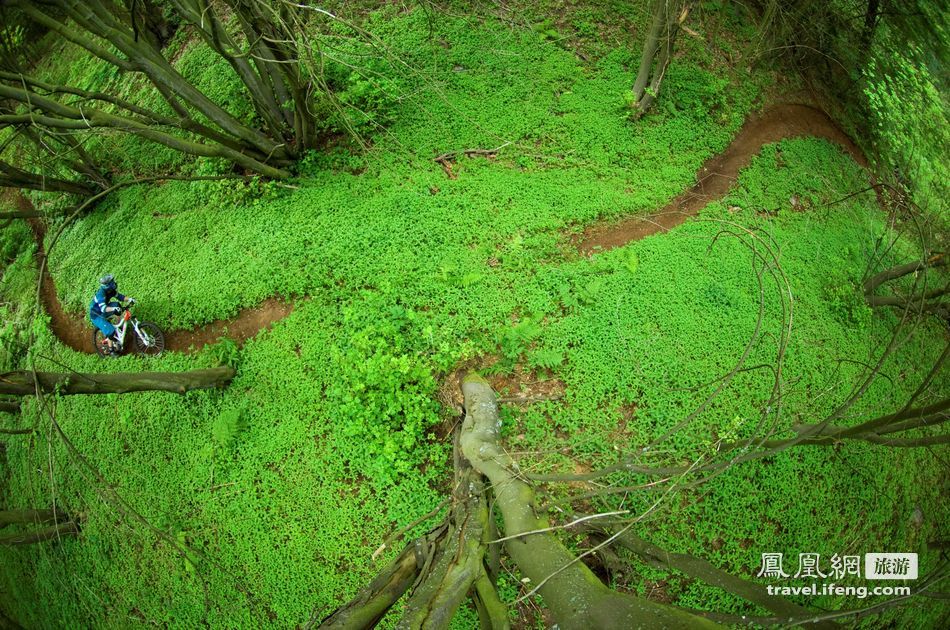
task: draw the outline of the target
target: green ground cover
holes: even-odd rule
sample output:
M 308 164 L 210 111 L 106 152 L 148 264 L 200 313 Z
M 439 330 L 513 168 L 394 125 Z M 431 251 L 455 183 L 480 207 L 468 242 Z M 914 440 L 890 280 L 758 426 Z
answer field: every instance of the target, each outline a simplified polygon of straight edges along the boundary
M 783 368 L 788 386 L 782 427 L 816 420 L 842 400 L 895 322 L 865 307 L 857 286 L 884 222 L 871 195 L 828 204 L 868 184 L 865 174 L 836 147 L 819 140 L 795 140 L 765 147 L 728 198 L 707 208 L 699 221 L 587 260 L 574 253 L 566 235 L 597 219 L 653 210 L 689 186 L 700 163 L 725 146 L 770 79 L 713 65 L 708 52 L 688 38 L 667 79 L 658 112 L 635 124 L 626 119 L 624 97 L 639 50 L 632 35 L 583 62 L 557 34 L 583 39 L 597 15 L 536 30 L 442 18 L 434 25 L 420 12 L 376 17 L 369 28 L 418 73 L 392 71 L 392 56 L 378 62 L 402 99 L 384 99 L 388 128 L 379 134 L 363 123 L 371 149 L 356 155 L 345 146 L 308 157 L 293 184 L 175 183 L 122 190 L 66 231 L 50 260 L 65 308 L 82 313 L 103 268 L 117 274 L 122 290 L 141 299 L 140 315 L 174 329 L 226 318 L 273 295 L 297 301 L 294 313 L 238 350 L 227 341 L 194 355 L 171 355 L 147 362 L 148 369 L 186 369 L 230 361 L 240 372 L 226 391 L 61 399 L 55 409 L 64 429 L 128 503 L 164 532 L 219 563 L 180 555 L 141 525 L 119 516 L 57 439 L 8 440 L 5 503 L 47 502 L 52 482 L 59 503 L 87 515 L 81 539 L 54 546 L 1 550 L 3 603 L 24 623 L 41 627 L 145 624 L 287 627 L 340 603 L 373 573 L 370 553 L 391 530 L 432 509 L 441 500 L 450 465 L 447 445 L 432 438 L 433 426 L 452 415 L 437 402 L 442 377 L 462 362 L 490 353 L 501 358 L 500 371 L 518 364 L 566 383 L 565 399 L 505 410 L 505 436 L 533 471 L 601 465 L 669 430 L 709 392 L 702 386 L 733 366 L 755 326 L 759 295 L 749 250 L 733 238 L 713 239 L 729 222 L 775 239 L 794 299 L 794 326 Z M 664 547 L 702 555 L 726 569 L 748 577 L 765 551 L 839 553 L 921 548 L 946 516 L 930 454 L 850 446 L 801 450 L 736 469 L 662 504 L 644 524 L 643 535 Z M 61 347 L 42 320 L 26 328 L 35 275 L 25 227 L 5 228 L 3 253 L 13 257 L 0 284 L 10 322 L 2 331 L 8 348 L 37 335 L 30 356 L 41 367 L 84 371 L 141 369 L 147 365 L 133 356 L 108 363 Z M 707 412 L 662 447 L 687 463 L 714 448 L 716 440 L 750 436 L 771 382 L 766 372 L 742 373 Z M 884 368 L 890 378 L 872 387 L 857 411 L 869 415 L 899 405 L 934 359 L 933 329 L 924 327 Z M 729 612 L 757 613 L 727 594 L 673 575 L 663 588 L 682 605 Z M 763 336 L 747 363 L 771 362 L 783 320 L 776 285 L 766 281 Z M 459 158 L 452 179 L 430 158 L 445 151 L 510 143 L 495 159 Z M 658 495 L 641 493 L 594 506 L 645 509 Z M 926 625 L 941 611 L 935 607 L 889 612 Z M 380 95 L 351 76 L 353 101 L 361 107 Z M 630 585 L 664 578 L 642 565 Z M 511 569 L 503 586 L 513 595 L 520 577 Z M 922 527 L 910 525 L 915 506 L 926 514 Z M 532 455 L 562 448 L 568 439 L 571 454 Z M 791 196 L 802 198 L 803 212 L 791 209 Z

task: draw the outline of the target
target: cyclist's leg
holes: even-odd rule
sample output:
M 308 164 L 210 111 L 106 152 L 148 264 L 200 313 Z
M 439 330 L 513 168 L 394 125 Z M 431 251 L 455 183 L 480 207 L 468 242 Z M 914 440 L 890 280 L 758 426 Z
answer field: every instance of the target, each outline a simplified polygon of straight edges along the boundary
M 118 345 L 118 341 L 115 334 L 116 330 L 112 323 L 102 316 L 93 317 L 92 319 L 93 324 L 102 332 L 110 348 L 114 347 Z

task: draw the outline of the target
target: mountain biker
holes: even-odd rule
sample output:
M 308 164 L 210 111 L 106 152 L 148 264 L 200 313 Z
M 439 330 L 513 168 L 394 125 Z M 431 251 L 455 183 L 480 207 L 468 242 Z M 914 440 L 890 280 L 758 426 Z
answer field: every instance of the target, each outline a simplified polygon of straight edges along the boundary
M 111 315 L 117 313 L 121 310 L 120 302 L 126 302 L 130 305 L 135 303 L 134 299 L 118 293 L 117 284 L 112 274 L 108 274 L 100 278 L 100 286 L 90 304 L 89 311 L 90 320 L 103 334 L 110 352 L 121 349 L 121 342 L 116 336 L 116 330 L 113 324 L 107 319 Z M 112 301 L 114 297 L 118 302 Z

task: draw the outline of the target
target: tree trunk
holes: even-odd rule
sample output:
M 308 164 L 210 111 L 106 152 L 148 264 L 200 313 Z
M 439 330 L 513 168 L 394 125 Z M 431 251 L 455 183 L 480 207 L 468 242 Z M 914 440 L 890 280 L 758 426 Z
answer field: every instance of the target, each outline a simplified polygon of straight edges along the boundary
M 455 475 L 451 508 L 442 522 L 411 543 L 350 601 L 322 620 L 321 628 L 371 629 L 407 592 L 412 591 L 397 628 L 446 628 L 466 595 L 473 599 L 482 629 L 504 629 L 509 627 L 506 605 L 499 598 L 495 582 L 498 563 L 495 553 L 502 544 L 525 578 L 526 598 L 540 593 L 558 628 L 589 630 L 593 628 L 693 628 L 716 627 L 715 615 L 681 609 L 610 589 L 556 538 L 547 520 L 538 514 L 533 488 L 524 480 L 526 476 L 499 443 L 500 422 L 495 394 L 486 381 L 474 373 L 467 375 L 462 383 L 466 416 L 459 431 L 455 452 Z M 609 522 L 608 527 L 587 523 L 585 530 L 604 534 L 657 566 L 680 571 L 742 597 L 777 614 L 779 620 L 813 620 L 814 612 L 778 597 L 769 596 L 764 587 L 726 573 L 705 560 L 683 554 L 670 554 L 634 536 L 630 530 L 634 520 Z M 505 535 L 498 537 L 491 512 L 499 513 L 505 523 Z M 891 414 L 899 420 L 914 417 L 931 407 Z M 439 508 L 403 529 L 402 533 L 438 514 Z M 836 627 L 832 620 L 817 620 L 823 628 Z M 605 549 L 606 540 L 592 550 Z M 313 627 L 314 619 L 304 629 Z
M 869 296 L 879 287 L 883 284 L 892 280 L 920 271 L 930 268 L 946 265 L 948 261 L 947 256 L 943 253 L 937 253 L 924 260 L 918 261 L 896 266 L 877 273 L 864 282 L 864 288 L 865 294 Z
M 86 100 L 110 103 L 139 117 L 131 120 L 137 123 L 156 126 L 177 128 L 188 131 L 239 153 L 247 150 L 238 140 L 193 119 L 187 109 L 181 105 L 173 94 L 160 85 L 155 86 L 178 116 L 177 118 L 163 115 L 111 94 L 100 92 L 93 92 L 69 86 L 53 84 L 22 74 L 0 71 L 0 78 L 9 81 L 11 85 L 24 91 L 38 88 L 48 95 L 59 94 L 76 95 Z M 51 101 L 46 100 L 40 101 L 33 97 L 28 100 L 29 105 L 39 105 L 43 111 L 51 111 Z M 264 159 L 264 155 L 256 152 L 247 152 L 253 159 Z M 63 115 L 71 110 L 56 110 L 58 114 Z M 23 124 L 34 124 L 36 120 L 31 118 Z M 4 114 L 14 114 L 17 112 L 0 110 Z M 23 97 L 15 99 L 26 103 Z M 23 133 L 30 133 L 25 128 Z
M 270 177 L 281 178 L 290 175 L 287 171 L 273 167 L 223 144 L 204 144 L 192 141 L 164 132 L 158 127 L 139 120 L 90 108 L 81 110 L 58 102 L 20 87 L 0 84 L 0 96 L 15 100 L 45 112 L 45 114 L 32 114 L 0 115 L 0 123 L 25 124 L 36 124 L 56 129 L 86 130 L 99 127 L 113 128 L 137 135 L 185 153 L 207 157 L 218 157 L 227 159 L 245 168 Z
M 0 412 L 15 414 L 20 412 L 20 403 L 17 401 L 10 401 L 4 400 L 0 402 Z
M 398 628 L 444 628 L 449 626 L 456 611 L 468 596 L 473 599 L 483 627 L 495 630 L 508 630 L 507 609 L 497 596 L 492 548 L 497 550 L 498 544 L 491 545 L 489 541 L 497 536 L 489 510 L 488 495 L 482 478 L 461 455 L 458 440 L 454 447 L 455 470 L 451 508 L 441 523 L 405 547 L 402 553 L 384 569 L 348 603 L 321 621 L 321 628 L 371 629 L 411 587 L 412 592 L 406 603 Z M 424 522 L 441 510 L 441 506 L 416 523 Z
M 18 510 L 10 510 L 0 511 L 0 529 L 12 524 L 30 525 L 39 524 L 45 524 L 49 522 L 71 520 L 63 512 L 46 509 L 41 510 L 27 509 L 22 509 Z
M 79 527 L 74 521 L 69 521 L 32 531 L 5 535 L 0 537 L 0 545 L 13 546 L 25 545 L 54 540 L 67 536 L 76 536 L 79 532 Z
M 414 543 L 407 546 L 402 553 L 377 575 L 370 584 L 363 588 L 349 604 L 338 609 L 320 623 L 322 628 L 373 628 L 385 614 L 415 582 L 423 565 L 423 556 L 419 552 L 420 545 Z
M 291 156 L 283 138 L 274 139 L 240 121 L 186 80 L 147 40 L 137 40 L 130 24 L 120 19 L 116 4 L 102 0 L 88 0 L 81 3 L 69 0 L 57 0 L 51 3 L 66 13 L 80 28 L 72 28 L 45 12 L 44 8 L 25 1 L 18 1 L 14 4 L 33 19 L 55 31 L 100 58 L 125 70 L 143 72 L 166 97 L 179 98 L 208 119 L 224 132 L 240 142 L 249 151 L 278 163 L 287 163 Z M 84 32 L 90 33 L 107 41 L 127 58 L 123 59 L 86 37 Z M 184 118 L 189 117 L 184 110 L 176 110 Z
M 672 553 L 660 548 L 628 531 L 621 532 L 622 527 L 605 525 L 601 522 L 587 521 L 580 526 L 583 530 L 600 533 L 606 536 L 616 536 L 615 540 L 619 545 L 636 554 L 649 564 L 667 571 L 675 570 L 735 595 L 775 613 L 781 617 L 806 619 L 814 616 L 813 612 L 776 595 L 770 595 L 765 586 L 738 577 L 716 567 L 706 560 L 686 554 Z M 836 623 L 826 621 L 808 626 L 826 630 L 839 627 Z
M 421 583 L 413 590 L 397 627 L 402 629 L 433 628 L 448 628 L 457 609 L 471 593 L 480 579 L 488 579 L 485 562 L 491 524 L 487 499 L 483 482 L 467 463 L 457 459 L 455 500 L 441 533 L 437 550 Z M 491 590 L 495 589 L 494 580 L 490 580 Z
M 833 446 L 845 439 L 862 440 L 878 444 L 898 446 L 922 446 L 946 441 L 946 436 L 928 436 L 920 438 L 907 438 L 885 437 L 898 433 L 915 429 L 938 426 L 950 420 L 950 397 L 923 407 L 915 408 L 906 407 L 897 412 L 866 421 L 851 427 L 843 427 L 826 422 L 818 424 L 804 424 L 791 427 L 798 437 L 793 438 L 763 441 L 759 446 L 763 449 L 777 449 L 792 445 Z M 747 442 L 733 442 L 721 445 L 721 450 L 728 451 L 747 447 Z
M 241 140 L 248 147 L 279 160 L 289 158 L 285 144 L 268 137 L 260 131 L 245 125 L 186 80 L 165 58 L 145 42 L 135 42 L 130 29 L 114 17 L 115 6 L 107 0 L 85 0 L 82 4 L 67 0 L 57 0 L 56 4 L 62 7 L 80 25 L 108 41 L 119 50 L 156 85 L 161 85 L 175 94 L 226 132 Z
M 640 117 L 650 109 L 659 93 L 659 89 L 672 58 L 676 36 L 689 13 L 689 5 L 671 0 L 658 0 L 655 6 L 653 21 L 644 44 L 639 70 L 633 89 L 633 108 L 635 117 Z
M 177 393 L 184 393 L 192 390 L 225 387 L 235 375 L 235 370 L 229 366 L 176 373 L 160 372 L 119 373 L 108 374 L 56 373 L 19 371 L 0 374 L 0 394 L 25 395 L 32 395 L 36 393 L 36 382 L 42 392 L 66 395 L 89 394 L 124 393 L 146 391 L 163 391 Z
M 922 272 L 928 269 L 944 266 L 949 262 L 946 253 L 937 253 L 925 259 L 893 267 L 880 272 L 867 279 L 864 284 L 865 298 L 870 307 L 892 306 L 916 312 L 922 312 L 933 313 L 942 317 L 950 318 L 950 304 L 940 299 L 950 293 L 950 283 L 945 284 L 942 288 L 919 292 L 904 296 L 896 295 L 886 296 L 874 295 L 874 291 L 886 283 L 914 273 Z M 916 282 L 913 291 L 917 291 Z
M 868 0 L 867 8 L 865 14 L 864 26 L 862 31 L 861 40 L 861 49 L 865 55 L 870 55 L 870 51 L 874 36 L 879 21 L 881 6 L 880 8 L 881 0 Z
M 657 0 L 654 10 L 652 23 L 645 40 L 640 62 L 639 70 L 633 88 L 635 103 L 640 101 L 643 96 L 649 81 L 663 27 L 666 21 L 667 5 L 666 0 Z
M 58 539 L 63 536 L 73 536 L 79 533 L 79 526 L 72 517 L 61 511 L 46 509 L 40 510 L 28 509 L 0 511 L 0 528 L 12 525 L 24 525 L 31 526 L 48 525 L 29 531 L 12 533 L 0 536 L 0 545 L 23 545 Z
M 124 4 L 129 13 L 132 28 L 136 38 L 143 38 L 151 44 L 155 50 L 159 51 L 164 47 L 174 34 L 176 29 L 165 17 L 161 8 L 151 0 L 124 0 Z
M 206 0 L 171 0 L 170 4 L 147 0 L 53 0 L 41 3 L 13 0 L 9 4 L 30 19 L 123 71 L 143 73 L 176 114 L 163 117 L 106 94 L 83 95 L 113 103 L 135 115 L 66 105 L 62 112 L 53 111 L 50 97 L 36 84 L 23 85 L 22 77 L 8 78 L 6 88 L 24 92 L 26 98 L 1 94 L 43 112 L 44 117 L 28 112 L 0 112 L 0 123 L 45 126 L 55 131 L 70 130 L 85 131 L 94 127 L 108 127 L 141 136 L 187 154 L 228 159 L 245 169 L 274 178 L 289 176 L 285 169 L 302 150 L 315 146 L 318 127 L 314 122 L 311 105 L 312 84 L 300 68 L 301 56 L 313 55 L 303 31 L 308 17 L 296 5 L 239 0 L 211 3 Z M 186 80 L 162 54 L 162 43 L 172 29 L 162 14 L 161 6 L 171 6 L 200 33 L 209 46 L 229 63 L 244 85 L 262 123 L 263 130 L 238 118 Z M 67 164 L 103 186 L 101 175 L 77 145 L 70 155 L 80 156 Z M 167 131 L 171 127 L 201 135 L 202 143 Z M 60 93 L 79 93 L 78 89 L 56 86 Z M 215 14 L 216 10 L 231 12 L 227 21 Z M 233 17 L 239 30 L 231 27 Z
M 300 45 L 295 42 L 301 31 L 299 11 L 292 3 L 281 3 L 277 11 L 268 10 L 266 3 L 237 0 L 225 0 L 239 18 L 248 41 L 255 42 L 255 58 L 262 76 L 266 73 L 278 102 L 293 105 L 292 113 L 282 107 L 284 118 L 293 130 L 297 150 L 315 147 L 317 143 L 315 123 L 310 113 L 311 81 L 301 72 Z M 304 42 L 303 47 L 307 48 L 309 44 Z
M 292 80 L 296 75 L 295 71 L 288 75 L 284 71 L 294 69 L 282 67 L 288 65 L 279 63 L 268 41 L 271 37 L 265 38 L 253 27 L 253 17 L 249 15 L 250 7 L 243 2 L 238 2 L 226 0 L 229 6 L 233 9 L 241 24 L 246 40 L 251 43 L 252 57 L 260 77 L 266 77 L 278 103 L 293 103 L 293 98 L 289 90 L 296 88 Z M 294 125 L 294 114 L 286 108 L 280 107 L 284 123 L 291 129 Z M 301 143 L 299 134 L 296 142 Z
M 251 50 L 244 51 L 238 49 L 238 45 L 230 36 L 212 7 L 205 2 L 189 0 L 173 0 L 173 3 L 181 14 L 186 18 L 211 47 L 226 60 L 244 84 L 251 100 L 258 114 L 264 122 L 271 135 L 285 138 L 290 130 L 283 123 L 283 116 L 274 93 L 268 84 L 266 76 L 255 71 L 255 67 L 248 60 Z
M 4 161 L 0 161 L 0 187 L 20 188 L 52 192 L 62 192 L 84 196 L 88 196 L 95 193 L 96 189 L 82 182 L 70 181 L 29 172 L 18 168 Z
M 52 211 L 48 213 L 34 208 L 17 210 L 6 212 L 0 212 L 0 221 L 16 219 L 29 219 L 48 218 L 61 216 L 69 214 L 70 210 L 74 210 L 75 206 L 70 206 L 64 209 Z

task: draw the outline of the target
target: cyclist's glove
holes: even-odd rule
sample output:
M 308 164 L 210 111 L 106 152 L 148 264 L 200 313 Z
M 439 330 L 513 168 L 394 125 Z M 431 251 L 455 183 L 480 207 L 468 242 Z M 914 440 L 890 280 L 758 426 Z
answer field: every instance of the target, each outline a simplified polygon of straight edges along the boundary
M 132 305 L 136 303 L 135 299 L 131 297 L 127 297 L 126 300 L 126 301 L 128 305 Z

